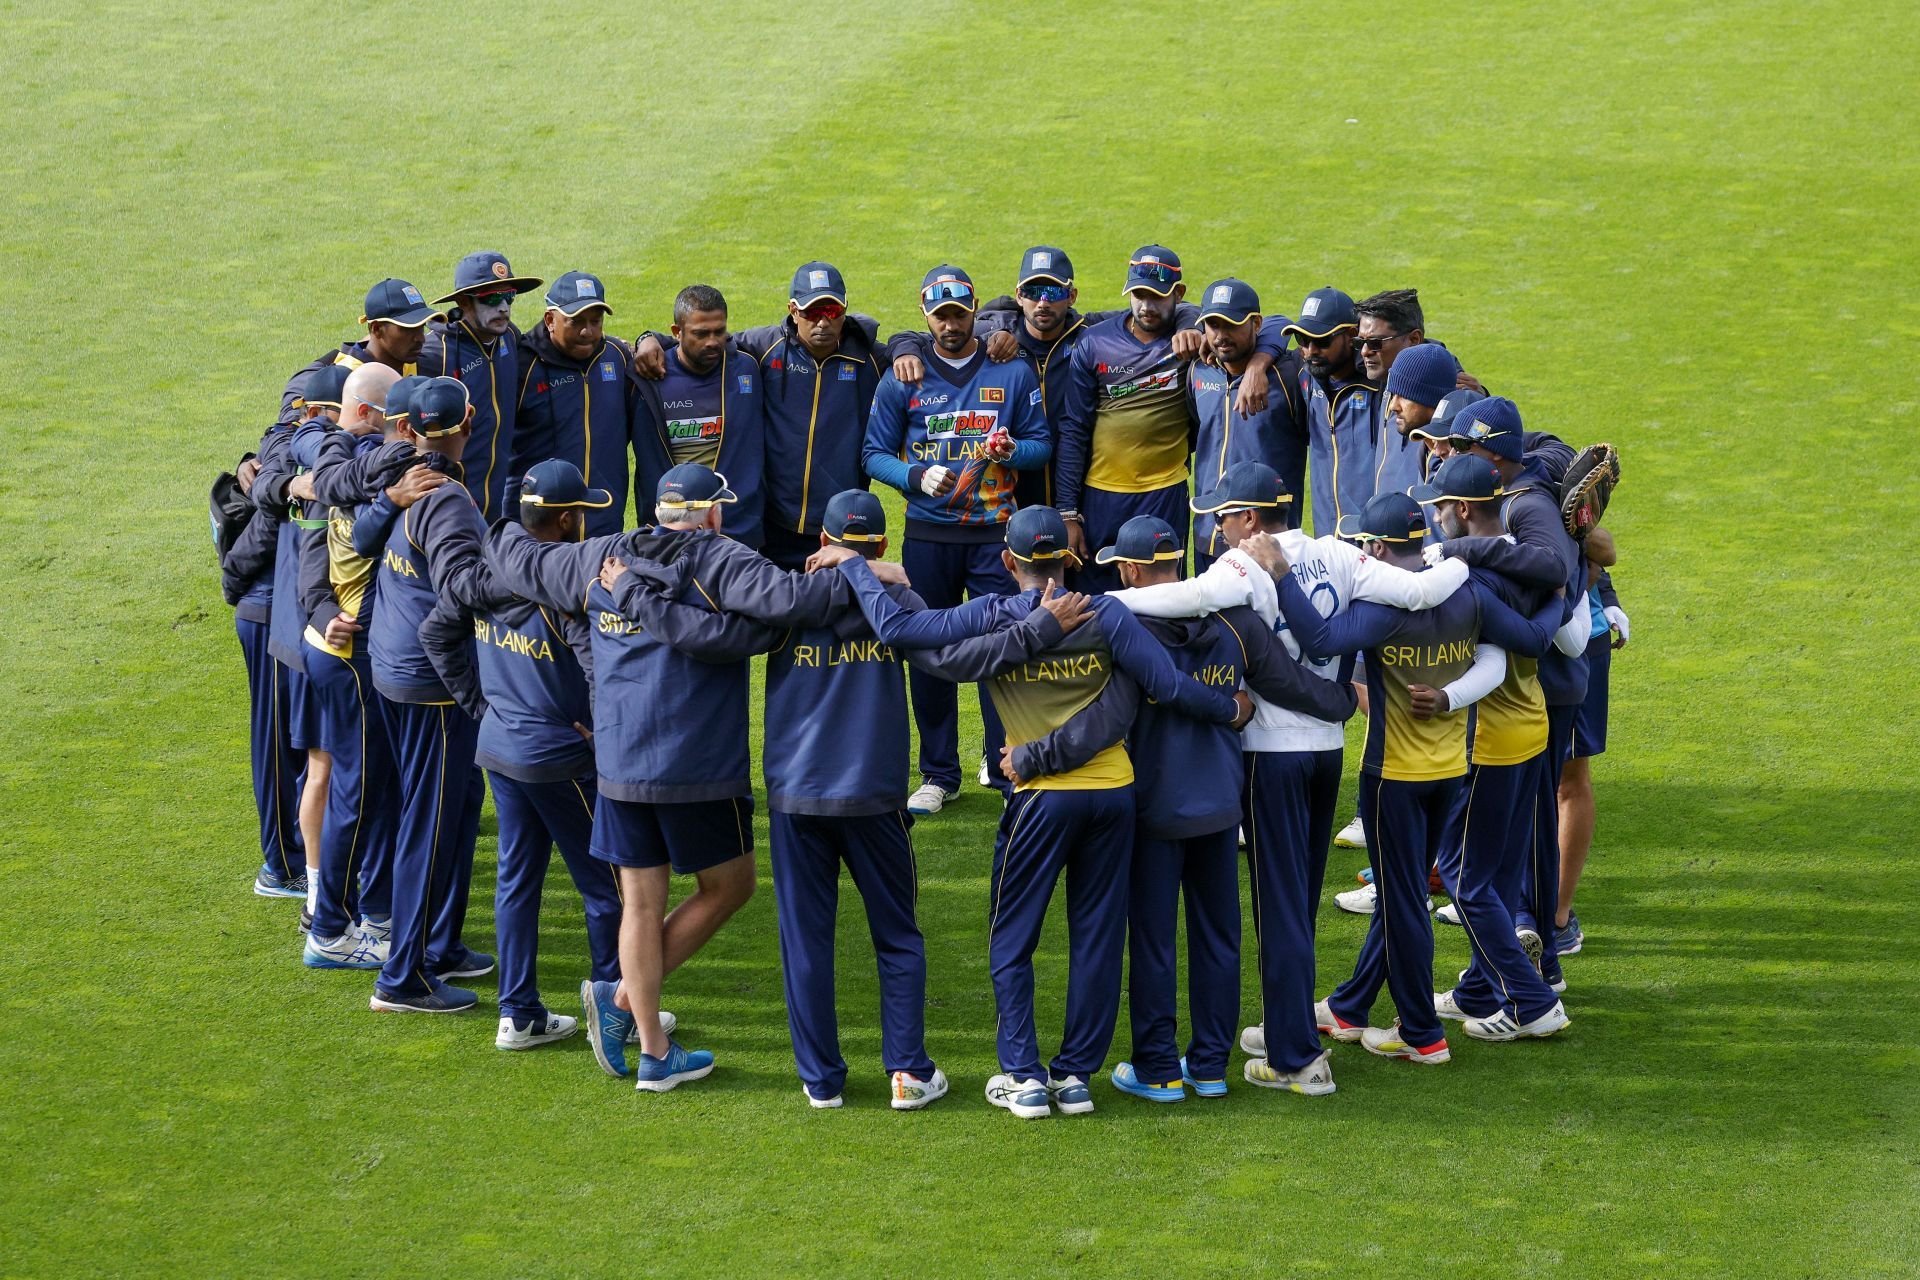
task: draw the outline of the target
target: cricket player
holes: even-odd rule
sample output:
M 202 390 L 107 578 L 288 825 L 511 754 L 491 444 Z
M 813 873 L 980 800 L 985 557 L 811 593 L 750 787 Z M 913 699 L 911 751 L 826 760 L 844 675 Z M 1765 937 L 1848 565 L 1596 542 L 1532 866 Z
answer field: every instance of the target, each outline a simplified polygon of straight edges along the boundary
M 1383 416 L 1374 433 L 1377 442 L 1374 493 L 1401 492 L 1424 480 L 1422 442 L 1413 436 L 1403 418 L 1396 427 L 1396 410 L 1389 381 L 1400 357 L 1428 347 L 1445 348 L 1425 337 L 1423 312 L 1416 289 L 1383 290 L 1355 304 L 1358 321 L 1354 340 L 1360 371 L 1367 383 L 1388 389 L 1378 405 Z M 1442 389 L 1427 385 L 1426 394 L 1464 388 L 1485 393 L 1478 380 L 1463 371 L 1455 359 L 1452 364 L 1454 381 Z M 1432 352 L 1424 352 L 1420 377 L 1429 384 L 1436 382 L 1444 365 Z
M 1300 386 L 1308 421 L 1312 520 L 1316 534 L 1333 535 L 1341 515 L 1357 514 L 1374 493 L 1378 433 L 1384 400 L 1381 386 L 1367 381 L 1356 359 L 1355 334 L 1360 320 L 1351 296 L 1329 285 L 1307 295 L 1298 317 L 1285 331 L 1298 343 L 1303 357 Z
M 968 597 L 1016 592 L 1000 551 L 1003 527 L 1015 510 L 1015 473 L 1044 466 L 1051 455 L 1042 409 L 1043 395 L 1024 362 L 991 363 L 974 332 L 975 290 L 966 271 L 944 264 L 925 273 L 920 302 L 935 343 L 926 380 L 915 390 L 890 373 L 882 378 L 874 398 L 861 460 L 868 475 L 904 494 L 907 508 L 901 561 L 918 594 L 934 609 L 952 607 Z M 930 816 L 959 794 L 957 691 L 918 663 L 909 672 L 910 695 L 920 739 L 919 766 L 923 781 L 908 800 L 911 813 Z M 990 700 L 982 692 L 981 705 L 987 754 L 997 755 L 1002 734 Z
M 515 399 L 514 432 L 502 514 L 518 515 L 517 479 L 538 463 L 556 457 L 575 463 L 592 487 L 604 489 L 614 497 L 609 508 L 588 512 L 588 537 L 614 533 L 622 529 L 629 503 L 628 457 L 633 435 L 636 395 L 631 356 L 625 344 L 605 332 L 605 319 L 612 311 L 601 279 L 584 271 L 568 271 L 546 288 L 543 319 L 522 337 L 519 351 L 520 381 Z
M 386 365 L 398 375 L 416 374 L 428 322 L 445 318 L 441 311 L 425 302 L 419 290 L 404 280 L 389 278 L 377 282 L 366 295 L 361 323 L 368 329 L 365 339 L 350 340 L 310 362 L 291 377 L 284 388 L 279 421 L 285 425 L 299 422 L 308 378 L 319 369 L 338 364 L 350 372 L 370 361 Z
M 1069 386 L 1058 427 L 1056 482 L 1061 515 L 1069 524 L 1076 556 L 1084 560 L 1088 548 L 1110 544 L 1120 525 L 1136 514 L 1156 514 L 1173 526 L 1186 520 L 1188 464 L 1195 422 L 1185 383 L 1185 361 L 1173 350 L 1177 306 L 1186 294 L 1179 256 L 1163 246 L 1147 245 L 1133 253 L 1124 285 L 1130 308 L 1128 315 L 1093 327 L 1078 343 L 1069 362 Z M 1113 569 L 1083 564 L 1076 581 L 1088 590 L 1105 591 L 1119 586 Z
M 1083 766 L 1068 772 L 1015 781 L 1015 794 L 1003 812 L 995 848 L 989 928 L 1001 1071 L 987 1083 L 988 1100 L 1021 1118 L 1045 1118 L 1053 1105 L 1066 1115 L 1095 1109 L 1088 1082 L 1103 1067 L 1117 1014 L 1135 819 L 1133 768 L 1125 745 L 1116 737 Z M 1251 700 L 1185 676 L 1122 606 L 1094 598 L 1092 620 L 1028 661 L 994 666 L 941 661 L 949 678 L 987 678 L 1013 748 L 1056 730 L 1118 677 L 1137 681 L 1150 699 L 1199 720 L 1238 727 L 1252 711 Z M 1014 625 L 1038 608 L 1042 592 L 1072 558 L 1067 525 L 1053 508 L 1033 507 L 1017 512 L 1006 526 L 1005 566 L 1021 582 L 1018 596 L 984 596 L 951 609 L 913 612 L 890 597 L 862 559 L 839 565 L 857 591 L 863 611 L 883 642 L 912 649 L 944 644 Z M 1043 1074 L 1034 1023 L 1032 959 L 1056 881 L 1066 872 L 1070 951 L 1066 1026 L 1060 1050 Z
M 1610 568 L 1617 562 L 1613 535 L 1604 528 L 1594 528 L 1580 544 L 1589 567 L 1589 585 L 1584 607 L 1590 622 L 1585 654 L 1588 666 L 1588 689 L 1574 720 L 1572 753 L 1562 772 L 1558 794 L 1561 855 L 1558 909 L 1552 938 L 1557 956 L 1567 956 L 1582 951 L 1585 936 L 1573 907 L 1574 894 L 1591 850 L 1596 818 L 1590 759 L 1606 751 L 1610 667 L 1612 652 L 1627 646 L 1631 624 L 1611 583 Z
M 519 380 L 522 333 L 513 324 L 511 310 L 517 297 L 541 287 L 541 278 L 515 275 L 505 256 L 489 249 L 468 254 L 455 265 L 453 291 L 433 301 L 435 306 L 453 305 L 443 321 L 429 323 L 418 359 L 418 371 L 425 376 L 453 376 L 467 386 L 474 408 L 474 418 L 462 465 L 464 482 L 486 522 L 507 513 L 502 511 L 507 469 L 512 452 Z

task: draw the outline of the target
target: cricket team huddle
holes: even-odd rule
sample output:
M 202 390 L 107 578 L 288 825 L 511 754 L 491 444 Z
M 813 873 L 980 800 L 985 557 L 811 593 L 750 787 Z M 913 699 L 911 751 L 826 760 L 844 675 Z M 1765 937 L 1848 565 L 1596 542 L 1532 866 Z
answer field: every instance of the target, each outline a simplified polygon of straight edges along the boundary
M 864 904 L 879 980 L 882 1065 L 893 1109 L 919 1110 L 949 1091 L 924 1037 L 927 967 L 910 830 L 962 796 L 958 686 L 977 685 L 985 742 L 963 771 L 1002 799 L 986 903 L 999 1059 L 985 1096 L 1021 1119 L 1092 1111 L 1095 1083 L 1159 1104 L 1224 1095 L 1241 1012 L 1240 847 L 1248 859 L 1259 1016 L 1237 1034 L 1246 1082 L 1316 1097 L 1336 1090 L 1328 1039 L 1423 1065 L 1448 1062 L 1447 1021 L 1487 1042 L 1551 1036 L 1568 1025 L 1563 963 L 1584 941 L 1571 901 L 1594 831 L 1589 759 L 1604 750 L 1608 662 L 1629 631 L 1609 578 L 1614 542 L 1599 522 L 1620 470 L 1610 445 L 1580 450 L 1537 430 L 1428 337 L 1417 293 L 1313 290 L 1292 317 L 1268 313 L 1246 281 L 1225 277 L 1190 295 L 1177 253 L 1149 244 L 1124 265 L 1124 310 L 1082 313 L 1069 255 L 1049 245 L 1022 254 L 1012 296 L 983 301 L 964 269 L 936 266 L 919 288 L 926 329 L 881 337 L 829 262 L 803 264 L 777 323 L 736 331 L 719 290 L 693 284 L 675 297 L 670 332 L 612 337 L 613 300 L 594 274 L 522 277 L 495 251 L 466 255 L 443 298 L 386 278 L 366 294 L 361 335 L 294 373 L 272 428 L 211 494 L 215 542 L 248 673 L 261 896 L 299 899 L 307 967 L 371 971 L 373 1010 L 452 1014 L 480 1002 L 462 981 L 498 971 L 498 1048 L 529 1049 L 585 1031 L 600 1069 L 656 1093 L 708 1076 L 715 1055 L 682 1042 L 662 988 L 755 892 L 750 662 L 764 655 L 763 776 L 782 972 L 795 1064 L 812 1107 L 841 1107 L 848 1073 L 836 1026 L 835 930 L 842 867 Z M 550 1009 L 536 982 L 542 889 L 555 846 L 582 898 L 589 966 L 578 1017 Z M 1367 867 L 1337 905 L 1371 918 L 1351 977 L 1318 997 L 1314 931 L 1330 842 L 1367 849 Z M 1064 1034 L 1044 1063 L 1034 1018 L 1034 953 L 1063 880 L 1069 951 Z M 490 789 L 498 823 L 495 960 L 464 938 L 480 813 Z M 1335 836 L 1347 720 L 1366 715 L 1357 816 Z M 1464 929 L 1473 958 L 1447 990 L 1434 990 L 1434 918 Z M 1189 1028 L 1178 1036 L 1178 922 L 1184 902 Z M 1124 988 L 1132 1050 L 1107 1071 Z M 903 494 L 905 519 L 891 529 L 875 483 Z M 669 911 L 672 874 L 695 886 Z

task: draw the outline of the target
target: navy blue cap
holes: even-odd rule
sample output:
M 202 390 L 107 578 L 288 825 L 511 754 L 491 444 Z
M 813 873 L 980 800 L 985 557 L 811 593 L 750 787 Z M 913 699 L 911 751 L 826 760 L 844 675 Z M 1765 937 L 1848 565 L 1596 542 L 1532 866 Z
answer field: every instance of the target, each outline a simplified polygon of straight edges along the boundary
M 308 375 L 299 400 L 303 407 L 322 407 L 341 408 L 343 391 L 350 371 L 346 366 L 336 362 L 322 367 Z
M 1178 255 L 1162 245 L 1145 245 L 1131 256 L 1124 292 L 1129 294 L 1141 289 L 1165 297 L 1181 282 L 1182 265 Z
M 1484 393 L 1468 388 L 1457 388 L 1443 397 L 1435 408 L 1433 418 L 1426 426 L 1411 429 L 1408 433 L 1409 438 L 1448 439 L 1450 424 L 1465 407 L 1486 398 Z
M 563 315 L 572 316 L 591 307 L 600 306 L 611 313 L 612 309 L 606 299 L 605 289 L 598 277 L 583 271 L 568 271 L 555 280 L 544 296 L 549 309 L 559 310 Z
M 1060 561 L 1077 563 L 1077 558 L 1070 548 L 1069 535 L 1064 521 L 1057 509 L 1044 505 L 1019 508 L 1005 525 L 1006 548 L 1017 559 L 1026 563 Z
M 385 416 L 390 422 L 398 422 L 407 418 L 410 414 L 414 395 L 432 379 L 419 375 L 405 375 L 390 386 L 387 393 Z
M 977 303 L 973 282 L 965 271 L 949 264 L 943 264 L 928 271 L 924 277 L 921 289 L 921 303 L 923 311 L 929 313 L 943 306 L 959 306 L 970 312 L 976 309 Z
M 682 463 L 668 470 L 659 481 L 656 491 L 656 506 L 706 509 L 716 505 L 737 502 L 737 497 L 727 487 L 725 477 L 699 463 Z
M 1455 387 L 1461 367 L 1459 361 L 1443 345 L 1428 342 L 1412 345 L 1398 355 L 1389 371 L 1386 390 L 1389 397 L 1398 396 L 1421 405 L 1434 407 Z
M 441 376 L 432 378 L 413 390 L 409 412 L 409 425 L 419 436 L 436 437 L 454 434 L 464 428 L 468 420 L 471 404 L 470 396 L 465 384 L 456 378 Z
M 562 459 L 550 459 L 534 465 L 523 477 L 520 489 L 520 501 L 523 505 L 550 508 L 585 507 L 590 508 L 606 508 L 612 504 L 612 496 L 608 491 L 589 487 L 579 468 L 569 461 Z
M 1326 286 L 1309 294 L 1302 304 L 1300 317 L 1285 328 L 1284 332 L 1318 338 L 1327 336 L 1343 328 L 1357 329 L 1358 315 L 1354 301 L 1348 294 L 1331 286 Z
M 1225 471 L 1211 492 L 1196 496 L 1191 502 L 1191 509 L 1198 513 L 1217 514 L 1254 508 L 1275 507 L 1288 503 L 1293 499 L 1275 470 L 1264 463 L 1249 460 L 1236 464 Z
M 1158 516 L 1140 515 L 1129 519 L 1118 529 L 1113 545 L 1098 551 L 1094 558 L 1099 565 L 1117 562 L 1144 564 L 1182 559 L 1185 553 L 1179 538 L 1172 526 Z
M 451 302 L 461 293 L 497 292 L 502 289 L 511 289 L 515 294 L 525 293 L 539 287 L 543 282 L 541 278 L 515 276 L 505 256 L 495 251 L 479 251 L 465 256 L 455 265 L 453 290 L 434 301 L 437 306 Z
M 835 542 L 876 542 L 884 539 L 886 532 L 886 520 L 884 508 L 877 496 L 863 489 L 849 489 L 836 494 L 827 502 L 822 521 L 822 530 Z
M 1429 483 L 1413 487 L 1409 493 L 1419 504 L 1426 505 L 1443 501 L 1486 501 L 1503 496 L 1500 474 L 1492 463 L 1472 454 L 1456 453 L 1443 461 Z
M 1373 540 L 1391 542 L 1409 542 L 1424 538 L 1427 533 L 1427 525 L 1419 503 L 1405 493 L 1382 493 L 1372 498 L 1358 515 L 1349 514 L 1340 518 L 1337 527 L 1338 536 L 1353 540 Z
M 1053 246 L 1042 245 L 1030 248 L 1023 254 L 1016 289 L 1035 279 L 1049 280 L 1064 285 L 1071 285 L 1074 280 L 1073 266 L 1069 257 L 1063 250 Z
M 1511 461 L 1521 461 L 1524 455 L 1523 425 L 1517 406 L 1506 397 L 1488 397 L 1467 406 L 1455 415 L 1449 427 L 1449 440 L 1464 440 L 1467 444 L 1484 446 L 1501 458 Z
M 438 309 L 425 301 L 417 288 L 403 280 L 388 278 L 380 281 L 370 289 L 365 298 L 362 323 L 381 321 L 407 328 L 424 326 L 431 318 L 445 318 Z
M 1203 291 L 1199 320 L 1217 317 L 1236 325 L 1243 323 L 1252 315 L 1260 312 L 1260 300 L 1251 285 L 1236 278 L 1225 278 L 1212 283 Z
M 844 279 L 838 269 L 825 261 L 811 261 L 796 270 L 791 284 L 790 299 L 804 309 L 823 299 L 830 299 L 844 306 L 847 301 Z

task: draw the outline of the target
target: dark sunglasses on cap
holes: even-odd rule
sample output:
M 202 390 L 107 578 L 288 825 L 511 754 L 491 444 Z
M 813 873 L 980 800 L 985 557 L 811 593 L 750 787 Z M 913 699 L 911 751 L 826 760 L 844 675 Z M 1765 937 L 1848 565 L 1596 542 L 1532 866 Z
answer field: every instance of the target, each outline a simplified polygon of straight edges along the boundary
M 923 288 L 921 295 L 924 307 L 931 309 L 946 303 L 959 303 L 965 305 L 971 305 L 975 293 L 970 285 L 962 281 L 937 281 Z
M 481 306 L 490 307 L 511 306 L 517 296 L 513 290 L 503 290 L 503 291 L 475 294 L 475 302 Z
M 1132 260 L 1129 264 L 1130 269 L 1129 276 L 1134 284 L 1155 283 L 1170 286 L 1179 282 L 1180 268 L 1170 266 L 1156 261 Z
M 1051 284 L 1030 283 L 1020 286 L 1018 293 L 1021 298 L 1033 301 L 1058 303 L 1067 301 L 1072 291 L 1072 286 L 1065 284 Z
M 840 303 L 828 301 L 821 301 L 799 311 L 801 317 L 811 322 L 824 322 L 834 320 L 846 314 L 846 307 Z

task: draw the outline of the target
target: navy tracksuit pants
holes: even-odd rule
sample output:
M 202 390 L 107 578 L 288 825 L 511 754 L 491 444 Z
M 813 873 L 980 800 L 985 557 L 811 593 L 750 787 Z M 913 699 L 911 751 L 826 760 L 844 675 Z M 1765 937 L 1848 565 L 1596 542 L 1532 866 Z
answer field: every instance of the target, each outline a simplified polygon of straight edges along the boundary
M 1443 885 L 1456 904 L 1474 957 L 1455 990 L 1456 1004 L 1473 1016 L 1486 1017 L 1503 1007 L 1524 1023 L 1550 1010 L 1557 998 L 1534 970 L 1515 936 L 1513 912 L 1520 904 L 1523 870 L 1533 851 L 1538 773 L 1546 769 L 1544 754 L 1517 765 L 1472 765 L 1455 802 L 1455 814 L 1439 864 Z
M 1087 592 L 1105 592 L 1117 590 L 1121 587 L 1117 566 L 1096 564 L 1094 557 L 1099 550 L 1112 545 L 1121 525 L 1135 516 L 1150 515 L 1160 517 L 1176 530 L 1188 530 L 1190 517 L 1186 481 L 1157 490 L 1137 493 L 1108 491 L 1088 486 L 1083 487 L 1080 507 L 1087 550 L 1086 562 L 1075 572 L 1072 583 L 1074 589 Z
M 369 662 L 364 656 L 349 660 L 309 647 L 308 671 L 319 712 L 319 746 L 330 754 L 331 764 L 319 862 L 320 882 L 314 904 L 313 936 L 324 939 L 341 936 L 361 916 L 384 917 L 392 911 L 392 861 L 398 821 L 398 794 L 382 700 L 373 688 Z
M 1461 780 L 1457 777 L 1422 781 L 1385 780 L 1373 772 L 1361 773 L 1360 811 L 1366 827 L 1368 855 L 1379 897 L 1351 977 L 1331 994 L 1328 1005 L 1346 1022 L 1365 1024 L 1383 984 L 1389 989 L 1406 1043 L 1422 1049 L 1445 1039 L 1434 1005 L 1432 920 L 1426 908 L 1429 872 L 1446 828 L 1448 813 Z
M 1547 705 L 1548 741 L 1545 753 L 1546 767 L 1537 774 L 1533 811 L 1534 831 L 1532 854 L 1523 871 L 1521 906 L 1515 913 L 1516 923 L 1537 929 L 1543 943 L 1541 973 L 1549 982 L 1562 976 L 1553 936 L 1553 925 L 1558 909 L 1559 866 L 1558 789 L 1563 769 L 1572 752 L 1575 723 L 1581 710 L 1581 704 Z
M 1069 969 L 1064 1036 L 1050 1069 L 1052 1076 L 1090 1078 L 1101 1070 L 1111 1044 L 1118 1011 L 1135 819 L 1134 788 L 1130 786 L 1097 790 L 1035 790 L 1016 793 L 1003 810 L 995 845 L 989 908 L 989 958 L 998 1018 L 998 1051 L 1001 1069 L 1018 1080 L 1045 1079 L 1035 1027 L 1033 958 L 1056 882 L 1065 872 L 1069 943 Z
M 306 875 L 305 853 L 298 822 L 299 797 L 305 769 L 305 753 L 293 748 L 289 715 L 291 703 L 288 672 L 267 650 L 269 625 L 236 616 L 235 625 L 246 668 L 250 698 L 250 762 L 264 868 L 287 881 Z
M 1316 752 L 1245 752 L 1246 776 L 1243 803 L 1261 987 L 1262 1017 L 1269 1063 L 1278 1071 L 1291 1072 L 1305 1068 L 1324 1052 L 1314 1016 L 1316 919 L 1341 784 L 1343 751 L 1339 748 Z
M 536 978 L 542 893 L 553 848 L 557 845 L 584 907 L 591 978 L 597 981 L 619 980 L 618 937 L 622 908 L 615 868 L 589 854 L 596 795 L 595 778 L 538 783 L 523 782 L 491 769 L 488 773 L 495 804 L 499 838 L 495 920 L 498 950 L 500 1014 L 524 1023 L 545 1013 Z
M 935 1069 L 925 1047 L 926 947 L 916 919 L 917 867 L 908 832 L 911 819 L 904 811 L 866 816 L 797 815 L 775 809 L 770 813 L 770 840 L 783 980 L 797 1072 L 813 1096 L 824 1100 L 842 1092 L 848 1071 L 839 1043 L 835 990 L 835 938 L 841 865 L 846 867 L 864 903 L 879 975 L 882 1065 L 888 1073 L 906 1071 L 925 1081 Z
M 393 861 L 391 947 L 376 986 L 382 996 L 423 994 L 431 989 L 428 973 L 453 966 L 466 955 L 462 937 L 480 809 L 484 796 L 484 777 L 474 765 L 479 723 L 455 705 L 384 702 L 402 800 Z
M 910 536 L 903 542 L 902 563 L 916 591 L 930 608 L 951 608 L 967 598 L 986 594 L 1014 594 L 1018 588 L 1001 560 L 1002 542 L 967 544 L 935 542 Z M 924 779 L 950 792 L 959 791 L 961 776 L 958 754 L 958 697 L 955 683 L 927 674 L 911 663 L 908 668 L 910 701 L 919 737 L 919 769 Z M 988 694 L 983 686 L 978 691 L 984 730 L 984 747 L 994 785 L 1004 793 L 1007 785 L 998 768 L 1003 732 Z
M 1240 915 L 1236 831 L 1232 828 L 1182 839 L 1159 839 L 1136 828 L 1129 892 L 1128 941 L 1128 994 L 1132 1041 L 1131 1061 L 1138 1079 L 1159 1085 L 1181 1081 L 1181 1053 L 1176 1043 L 1178 905 L 1183 898 L 1187 925 L 1188 996 L 1191 1036 L 1185 1055 L 1189 1074 L 1196 1080 L 1223 1080 L 1237 1027 L 1240 987 Z

